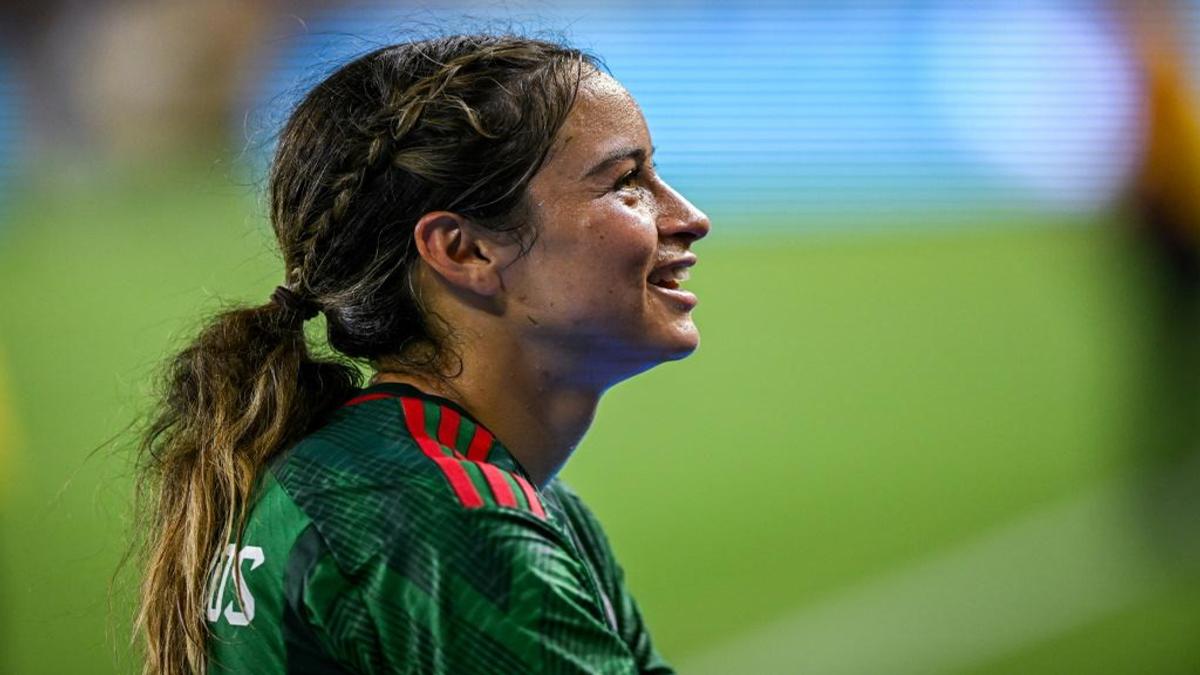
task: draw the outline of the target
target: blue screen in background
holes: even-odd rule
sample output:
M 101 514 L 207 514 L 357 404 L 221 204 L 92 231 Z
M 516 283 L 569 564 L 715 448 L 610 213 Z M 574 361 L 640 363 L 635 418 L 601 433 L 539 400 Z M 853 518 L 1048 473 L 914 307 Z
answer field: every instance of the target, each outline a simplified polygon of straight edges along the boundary
M 12 185 L 22 153 L 21 132 L 22 119 L 19 95 L 10 57 L 0 50 L 0 214 L 4 212 L 12 191 Z M 0 237 L 6 222 L 5 218 L 0 218 Z
M 1113 203 L 1136 165 L 1143 131 L 1138 73 L 1119 20 L 1097 3 L 1046 1 L 1035 3 L 910 2 L 906 3 L 668 3 L 618 2 L 595 6 L 486 5 L 461 2 L 414 10 L 379 1 L 317 14 L 279 43 L 248 95 L 252 155 L 262 167 L 270 151 L 270 138 L 299 96 L 340 62 L 382 44 L 435 33 L 509 26 L 532 35 L 548 31 L 600 56 L 643 106 L 658 152 L 657 162 L 666 178 L 722 223 L 737 229 L 854 227 L 914 224 L 950 213 L 1095 212 Z

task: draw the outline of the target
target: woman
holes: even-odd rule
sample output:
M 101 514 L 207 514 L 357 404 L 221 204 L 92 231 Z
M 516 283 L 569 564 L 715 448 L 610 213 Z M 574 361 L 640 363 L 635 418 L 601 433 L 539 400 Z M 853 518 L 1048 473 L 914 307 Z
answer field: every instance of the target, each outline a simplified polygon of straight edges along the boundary
M 511 36 L 457 36 L 382 48 L 341 67 L 303 99 L 283 131 L 270 179 L 271 218 L 289 274 L 266 305 L 225 312 L 169 365 L 162 403 L 143 442 L 144 472 L 155 507 L 147 527 L 147 565 L 139 617 L 149 672 L 670 673 L 652 644 L 600 527 L 578 498 L 554 477 L 587 430 L 603 391 L 622 379 L 695 350 L 699 338 L 690 313 L 697 299 L 679 288 L 695 258 L 688 248 L 709 230 L 708 219 L 656 175 L 646 123 L 630 95 L 588 56 L 560 45 Z M 329 343 L 342 360 L 317 360 L 307 352 L 302 323 L 319 312 L 325 315 Z M 354 361 L 376 371 L 364 390 Z

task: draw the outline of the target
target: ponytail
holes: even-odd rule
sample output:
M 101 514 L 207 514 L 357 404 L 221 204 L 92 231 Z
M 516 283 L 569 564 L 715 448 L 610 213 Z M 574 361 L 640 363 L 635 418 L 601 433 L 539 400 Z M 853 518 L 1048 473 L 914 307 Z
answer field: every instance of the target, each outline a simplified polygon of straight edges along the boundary
M 316 311 L 283 286 L 266 306 L 228 310 L 218 315 L 187 348 L 169 361 L 162 375 L 159 400 L 140 439 L 138 501 L 143 521 L 145 574 L 141 587 L 137 627 L 146 644 L 144 672 L 168 675 L 204 672 L 207 628 L 203 620 L 203 590 L 211 560 L 223 544 L 240 533 L 256 483 L 270 457 L 321 424 L 326 415 L 349 397 L 362 380 L 358 369 L 346 362 L 315 360 L 309 356 L 302 321 Z

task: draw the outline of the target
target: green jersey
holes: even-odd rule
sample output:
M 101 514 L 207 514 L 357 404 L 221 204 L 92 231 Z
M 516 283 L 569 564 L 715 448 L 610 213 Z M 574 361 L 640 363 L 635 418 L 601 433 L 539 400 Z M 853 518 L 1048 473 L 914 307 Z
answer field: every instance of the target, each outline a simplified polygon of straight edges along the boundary
M 280 455 L 265 473 L 241 540 L 229 543 L 214 561 L 206 594 L 210 673 L 407 673 L 460 675 L 515 673 L 673 673 L 653 648 L 644 623 L 598 522 L 576 495 L 555 478 L 539 491 L 502 444 L 457 405 L 404 384 L 371 385 L 336 411 L 328 423 Z

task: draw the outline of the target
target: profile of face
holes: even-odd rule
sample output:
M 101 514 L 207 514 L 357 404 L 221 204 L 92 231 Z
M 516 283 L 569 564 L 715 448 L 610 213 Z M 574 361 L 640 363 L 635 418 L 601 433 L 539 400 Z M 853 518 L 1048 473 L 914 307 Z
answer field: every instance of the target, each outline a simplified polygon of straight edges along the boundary
M 614 79 L 599 72 L 583 80 L 578 97 L 543 166 L 530 183 L 527 196 L 537 236 L 533 247 L 504 270 L 505 309 L 510 329 L 519 333 L 521 343 L 540 346 L 539 351 L 568 362 L 567 369 L 606 387 L 662 362 L 687 356 L 698 347 L 699 333 L 691 315 L 698 298 L 681 287 L 697 258 L 689 248 L 710 231 L 709 218 L 664 181 L 655 171 L 651 138 L 644 117 L 631 95 Z

